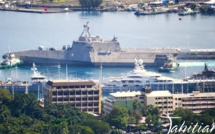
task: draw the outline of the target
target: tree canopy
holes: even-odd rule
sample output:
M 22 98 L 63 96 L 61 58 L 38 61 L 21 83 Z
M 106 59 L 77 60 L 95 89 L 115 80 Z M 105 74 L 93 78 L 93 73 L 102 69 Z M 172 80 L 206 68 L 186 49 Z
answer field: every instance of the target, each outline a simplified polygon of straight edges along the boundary
M 57 105 L 51 104 L 46 107 L 41 107 L 35 97 L 35 94 L 15 94 L 14 97 L 8 91 L 0 89 L 0 94 L 1 105 L 0 110 L 0 132 L 1 134 L 5 133 L 9 133 L 13 134 L 17 133 L 28 134 L 78 134 L 76 133 L 85 134 L 103 134 L 109 132 L 110 130 L 109 124 L 98 120 L 92 115 L 82 112 L 78 108 L 73 108 L 68 105 Z
M 103 1 L 104 0 L 79 0 L 79 4 L 83 7 L 81 8 L 88 8 L 89 9 L 99 7 Z
M 111 125 L 109 126 L 113 126 L 119 129 L 123 129 L 126 128 L 127 124 L 128 114 L 128 109 L 127 109 L 123 107 L 114 107 L 110 113 L 111 114 L 106 115 L 103 120 L 108 123 Z
M 213 124 L 215 116 L 215 108 L 206 110 L 202 112 L 200 112 L 202 113 L 198 115 L 194 113 L 192 113 L 194 112 L 188 109 L 178 108 L 180 109 L 175 110 L 173 114 L 174 117 L 181 117 L 178 119 L 174 119 L 173 121 L 173 125 L 181 125 L 185 120 L 185 125 L 195 124 L 197 123 L 201 123 L 202 126 L 209 125 Z

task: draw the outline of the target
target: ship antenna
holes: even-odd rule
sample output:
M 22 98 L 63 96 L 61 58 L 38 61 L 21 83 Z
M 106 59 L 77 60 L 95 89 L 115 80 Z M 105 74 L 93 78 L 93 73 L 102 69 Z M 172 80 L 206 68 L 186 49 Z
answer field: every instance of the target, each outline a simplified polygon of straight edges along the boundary
M 12 83 L 12 92 L 14 98 L 14 83 Z
M 89 22 L 88 20 L 85 26 L 84 24 L 84 29 L 82 33 L 81 34 L 82 37 L 85 32 L 86 32 L 90 38 L 89 25 L 88 27 Z
M 208 71 L 208 68 L 206 62 L 205 65 L 205 71 Z
M 66 65 L 66 80 L 68 80 L 68 75 L 67 64 Z
M 102 79 L 102 70 L 103 66 L 102 68 L 102 63 L 101 61 L 100 68 L 100 82 L 101 84 L 103 80 Z
M 61 68 L 60 64 L 58 64 L 58 78 L 60 81 L 60 68 Z
M 26 85 L 25 94 L 28 94 L 28 87 L 27 76 L 27 72 L 26 75 Z
M 11 53 L 10 48 L 10 44 L 8 47 L 8 53 Z
M 38 102 L 40 99 L 40 92 L 39 83 L 38 86 Z
M 15 67 L 16 71 L 16 80 L 18 80 L 18 76 L 17 69 L 18 67 L 17 66 Z

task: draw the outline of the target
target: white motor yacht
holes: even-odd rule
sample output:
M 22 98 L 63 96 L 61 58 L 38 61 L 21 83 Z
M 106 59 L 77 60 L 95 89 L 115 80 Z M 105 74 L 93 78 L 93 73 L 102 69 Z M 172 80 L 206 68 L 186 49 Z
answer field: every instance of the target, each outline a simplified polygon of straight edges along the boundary
M 47 82 L 46 76 L 40 74 L 40 72 L 38 72 L 38 71 L 35 64 L 33 62 L 33 67 L 31 69 L 33 72 L 34 73 L 30 76 L 31 80 L 33 83 L 38 82 L 43 82 L 41 83 L 46 82 Z
M 140 59 L 139 61 L 135 60 L 135 67 L 133 71 L 129 72 L 126 76 L 122 77 L 110 77 L 106 83 L 105 81 L 102 85 L 102 89 L 103 95 L 107 95 L 112 92 L 123 91 L 129 91 L 127 90 L 136 91 L 140 91 L 144 89 L 145 88 L 150 88 L 153 90 L 168 90 L 171 92 L 177 93 L 182 92 L 186 92 L 188 93 L 197 90 L 205 90 L 207 86 L 204 85 L 215 85 L 215 81 L 206 79 L 205 80 L 201 79 L 202 80 L 179 79 L 163 76 L 161 74 L 145 70 L 142 64 L 142 62 Z
M 40 72 L 38 72 L 35 64 L 33 62 L 33 67 L 30 69 L 34 72 L 33 73 L 30 77 L 31 81 L 29 83 L 27 80 L 23 81 L 18 80 L 14 81 L 11 80 L 11 78 L 8 78 L 1 86 L 0 84 L 0 88 L 4 88 L 7 89 L 12 92 L 26 92 L 26 87 L 28 90 L 28 92 L 38 92 L 38 88 L 42 90 L 40 91 L 41 93 L 43 88 L 47 81 L 46 76 L 40 74 Z
M 157 78 L 162 76 L 161 74 L 145 70 L 143 66 L 143 61 L 141 60 L 136 60 L 135 58 L 135 67 L 133 71 L 129 72 L 126 76 L 122 77 L 110 77 L 106 83 L 105 81 L 102 85 L 102 88 L 103 92 L 107 92 L 105 91 L 109 92 L 107 93 L 114 92 L 122 90 L 140 90 L 142 89 L 144 85 L 148 84 L 148 81 L 152 81 L 156 79 Z

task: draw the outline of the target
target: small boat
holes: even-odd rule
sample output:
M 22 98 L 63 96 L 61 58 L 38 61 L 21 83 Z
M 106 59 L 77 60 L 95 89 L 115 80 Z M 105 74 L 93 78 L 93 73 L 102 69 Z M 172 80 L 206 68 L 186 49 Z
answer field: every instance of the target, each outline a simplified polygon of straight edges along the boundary
M 200 73 L 194 73 L 196 72 L 192 73 L 192 75 L 190 79 L 214 79 L 215 77 L 215 70 L 213 69 L 208 69 L 208 66 L 205 62 L 204 70 Z
M 195 14 L 199 12 L 197 11 L 195 11 L 189 8 L 185 8 L 184 10 L 179 12 L 178 15 L 182 16 L 187 15 Z
M 177 63 L 173 60 L 170 58 L 163 64 L 165 65 L 161 67 L 157 70 L 160 72 L 172 72 L 176 70 L 179 66 L 179 63 Z
M 0 63 L 0 69 L 6 69 L 10 68 L 17 67 L 23 64 L 23 61 L 17 58 L 14 57 L 16 56 L 12 53 L 8 53 L 8 54 L 3 56 L 4 61 Z
M 135 12 L 135 15 L 152 15 L 166 13 L 169 11 L 163 8 L 155 8 L 147 7 L 149 8 L 140 9 Z

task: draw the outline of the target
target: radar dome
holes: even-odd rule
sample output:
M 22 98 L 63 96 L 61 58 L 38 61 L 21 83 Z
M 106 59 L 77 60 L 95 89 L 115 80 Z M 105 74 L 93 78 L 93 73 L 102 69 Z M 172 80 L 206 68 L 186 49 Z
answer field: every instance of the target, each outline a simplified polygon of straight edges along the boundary
M 10 54 L 10 58 L 15 58 L 15 54 Z
M 140 58 L 138 62 L 140 63 L 138 64 L 143 64 L 143 60 L 141 59 Z
M 40 46 L 39 45 L 38 50 L 43 50 L 44 48 L 44 46 Z

